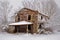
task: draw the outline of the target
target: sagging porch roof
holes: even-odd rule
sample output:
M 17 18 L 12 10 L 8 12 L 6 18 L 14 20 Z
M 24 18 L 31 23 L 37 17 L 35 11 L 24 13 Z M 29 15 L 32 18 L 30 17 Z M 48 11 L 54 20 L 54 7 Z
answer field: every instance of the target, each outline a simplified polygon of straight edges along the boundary
M 32 22 L 22 21 L 18 22 L 8 24 L 12 26 L 13 25 L 29 25 L 34 24 Z

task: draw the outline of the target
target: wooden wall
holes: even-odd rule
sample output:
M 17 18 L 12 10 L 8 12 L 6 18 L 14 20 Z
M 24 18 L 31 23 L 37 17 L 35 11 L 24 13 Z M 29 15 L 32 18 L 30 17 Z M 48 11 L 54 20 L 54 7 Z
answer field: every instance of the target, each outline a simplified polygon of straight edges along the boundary
M 38 25 L 38 13 L 39 12 L 35 11 L 28 9 L 29 10 L 25 9 L 23 10 L 22 10 L 18 12 L 16 17 L 15 20 L 17 23 L 18 21 L 18 17 L 20 17 L 20 21 L 28 21 L 33 23 L 32 29 L 33 33 L 36 33 L 38 29 L 37 27 Z M 31 15 L 31 20 L 28 20 L 28 15 Z

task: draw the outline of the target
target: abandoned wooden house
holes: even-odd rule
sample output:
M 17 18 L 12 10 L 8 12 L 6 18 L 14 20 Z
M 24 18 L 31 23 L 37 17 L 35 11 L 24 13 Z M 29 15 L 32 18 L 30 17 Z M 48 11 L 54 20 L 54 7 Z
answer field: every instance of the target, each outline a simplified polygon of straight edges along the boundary
M 17 14 L 15 18 L 15 22 L 17 23 L 12 23 L 8 25 L 12 27 L 14 26 L 15 27 L 11 29 L 13 30 L 14 29 L 13 33 L 14 32 L 19 32 L 28 33 L 26 32 L 31 33 L 37 33 L 39 28 L 41 28 L 41 26 L 46 20 L 47 22 L 48 16 L 38 12 L 39 11 L 35 11 L 27 8 L 24 8 L 20 10 Z

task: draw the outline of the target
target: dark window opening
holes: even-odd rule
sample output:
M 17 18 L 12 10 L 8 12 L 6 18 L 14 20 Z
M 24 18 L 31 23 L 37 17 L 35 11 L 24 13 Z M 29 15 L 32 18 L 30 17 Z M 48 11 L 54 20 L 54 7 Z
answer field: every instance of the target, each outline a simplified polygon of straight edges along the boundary
M 31 25 L 28 25 L 28 30 L 31 30 Z
M 41 23 L 39 26 L 39 29 L 43 28 L 42 27 Z
M 28 15 L 28 20 L 31 20 L 31 15 Z
M 41 29 L 43 24 L 42 22 L 39 26 L 39 29 Z
M 17 27 L 15 25 L 15 32 L 14 30 L 15 34 L 17 31 Z
M 43 18 L 43 16 L 41 16 L 41 21 Z
M 18 21 L 20 21 L 20 18 L 18 16 Z
M 20 16 L 18 14 L 18 21 L 20 21 Z

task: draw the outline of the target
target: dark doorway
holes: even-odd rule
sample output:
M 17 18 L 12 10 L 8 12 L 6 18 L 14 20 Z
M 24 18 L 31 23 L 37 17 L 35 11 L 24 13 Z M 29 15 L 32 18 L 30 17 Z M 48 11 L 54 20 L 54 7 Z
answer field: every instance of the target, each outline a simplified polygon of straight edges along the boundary
M 28 25 L 28 32 L 31 33 L 31 25 Z
M 20 28 L 20 32 L 22 33 L 26 33 L 27 31 L 27 25 L 21 25 Z
M 23 25 L 19 26 L 15 26 L 15 32 L 14 30 L 15 34 L 17 32 L 26 33 L 27 32 L 26 29 L 27 31 L 27 26 Z
M 15 26 L 15 31 L 13 32 L 17 33 L 15 32 L 20 32 L 20 26 Z
M 27 33 L 27 25 L 22 25 L 20 26 L 15 26 L 15 32 L 14 30 L 15 34 L 17 32 L 23 33 Z M 28 25 L 28 33 L 31 33 L 32 32 L 31 27 L 31 25 Z

